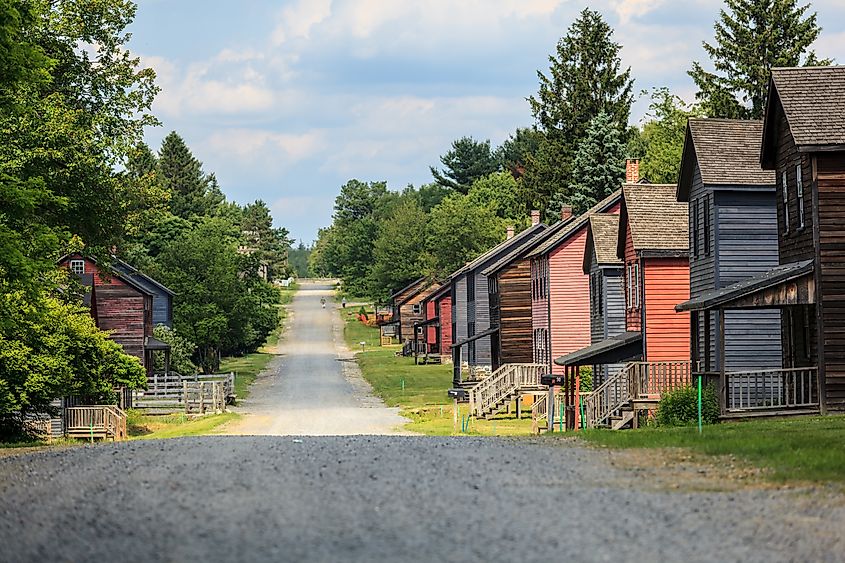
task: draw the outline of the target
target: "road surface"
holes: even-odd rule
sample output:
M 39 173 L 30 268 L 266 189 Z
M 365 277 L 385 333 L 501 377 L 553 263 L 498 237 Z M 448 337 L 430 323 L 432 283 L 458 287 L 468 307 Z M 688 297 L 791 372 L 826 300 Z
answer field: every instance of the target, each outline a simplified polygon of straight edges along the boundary
M 388 408 L 372 394 L 371 387 L 362 379 L 351 354 L 344 345 L 341 320 L 337 312 L 330 286 L 304 283 L 290 306 L 291 323 L 280 345 L 279 354 L 252 387 L 250 396 L 239 410 L 245 414 L 244 418 L 226 429 L 227 433 L 241 435 L 326 435 L 396 434 L 407 420 L 400 416 L 397 408 Z M 327 299 L 326 308 L 321 307 L 320 298 Z
M 648 470 L 633 471 L 616 463 L 616 453 L 548 439 L 394 436 L 295 437 L 265 436 L 216 436 L 155 441 L 136 441 L 54 450 L 0 459 L 0 561 L 146 562 L 329 561 L 377 562 L 412 561 L 529 561 L 720 561 L 775 562 L 786 561 L 842 561 L 845 557 L 845 507 L 827 491 L 778 491 L 757 486 L 723 490 L 719 479 L 696 485 L 696 472 L 681 477 L 681 485 L 663 480 Z

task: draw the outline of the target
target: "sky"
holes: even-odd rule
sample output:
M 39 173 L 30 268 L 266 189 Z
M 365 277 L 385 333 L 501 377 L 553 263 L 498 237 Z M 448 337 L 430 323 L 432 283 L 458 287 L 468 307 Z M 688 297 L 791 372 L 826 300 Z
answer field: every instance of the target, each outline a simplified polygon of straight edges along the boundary
M 286 227 L 294 238 L 308 243 L 316 238 L 318 229 L 331 223 L 333 199 L 347 180 L 386 181 L 393 190 L 431 182 L 429 165 L 436 165 L 455 139 L 468 135 L 498 145 L 516 128 L 534 123 L 526 99 L 538 90 L 537 70 L 545 72 L 558 41 L 585 6 L 600 11 L 614 29 L 624 66 L 631 66 L 637 92 L 663 86 L 691 102 L 696 90 L 686 73 L 693 60 L 708 62 L 700 43 L 713 40 L 713 25 L 722 3 L 716 0 L 421 0 L 139 0 L 129 48 L 154 70 L 161 90 L 152 109 L 163 125 L 146 131 L 146 140 L 156 151 L 165 135 L 174 130 L 183 136 L 207 172 L 214 172 L 228 198 L 243 204 L 261 198 L 271 207 L 276 225 Z M 845 63 L 845 1 L 817 0 L 812 6 L 824 31 L 814 47 L 818 55 Z M 632 110 L 631 123 L 638 123 L 647 112 L 648 99 L 640 96 Z

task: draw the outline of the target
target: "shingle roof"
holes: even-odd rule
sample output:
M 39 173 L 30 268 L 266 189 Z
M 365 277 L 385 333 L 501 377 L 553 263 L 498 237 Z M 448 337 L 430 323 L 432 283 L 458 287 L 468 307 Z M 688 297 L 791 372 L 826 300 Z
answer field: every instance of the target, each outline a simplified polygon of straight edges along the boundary
M 578 217 L 574 220 L 567 223 L 565 228 L 559 231 L 553 236 L 550 237 L 530 253 L 526 256 L 533 257 L 543 255 L 555 248 L 564 241 L 574 234 L 581 228 L 586 226 L 591 216 L 595 213 L 605 212 L 615 204 L 621 200 L 621 190 L 617 190 L 609 196 Z
M 675 196 L 676 186 L 669 184 L 625 184 L 623 188 L 624 200 L 624 212 L 631 230 L 634 249 L 642 250 L 688 251 L 689 242 L 688 225 L 688 204 L 677 201 Z M 621 246 L 624 241 L 624 233 L 620 232 L 618 242 Z M 620 222 L 620 231 L 624 228 Z
M 615 214 L 604 214 L 598 213 L 592 215 L 590 219 L 590 231 L 592 235 L 593 246 L 598 264 L 621 264 L 622 262 L 617 255 L 617 243 L 619 223 L 619 215 Z
M 490 276 L 495 274 L 516 260 L 524 258 L 535 248 L 564 228 L 578 218 L 572 218 L 565 221 L 560 221 L 550 226 L 514 249 L 492 265 L 481 272 L 484 276 Z
M 772 82 L 784 111 L 795 143 L 799 146 L 845 145 L 845 66 L 819 67 L 772 68 Z
M 453 279 L 458 276 L 467 272 L 475 269 L 499 256 L 503 253 L 537 234 L 548 227 L 541 223 L 533 225 L 517 234 L 512 239 L 507 239 L 486 252 L 453 273 L 449 277 Z
M 763 126 L 762 121 L 733 120 L 725 119 L 689 119 L 689 131 L 704 184 L 751 185 L 775 185 L 775 172 L 761 168 L 759 159 Z

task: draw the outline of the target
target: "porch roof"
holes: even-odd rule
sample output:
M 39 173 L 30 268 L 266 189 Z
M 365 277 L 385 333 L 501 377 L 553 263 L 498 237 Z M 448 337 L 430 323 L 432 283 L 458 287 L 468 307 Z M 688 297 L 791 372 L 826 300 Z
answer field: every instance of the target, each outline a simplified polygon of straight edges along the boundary
M 171 345 L 167 343 L 157 339 L 153 337 L 146 337 L 145 346 L 146 350 L 171 350 Z
M 555 358 L 554 363 L 563 366 L 570 366 L 596 364 L 606 364 L 620 362 L 642 354 L 642 333 L 638 331 L 629 331 L 606 339 L 561 357 Z
M 437 317 L 436 317 L 429 319 L 414 323 L 415 328 L 419 327 L 423 327 L 429 325 L 437 323 L 439 323 L 440 319 L 438 315 Z
M 452 344 L 452 347 L 455 348 L 461 347 L 469 343 L 484 337 L 489 336 L 499 331 L 499 326 L 493 326 L 482 332 L 464 339 L 457 341 Z
M 790 282 L 813 272 L 814 264 L 813 260 L 805 260 L 781 265 L 757 276 L 742 281 L 718 290 L 712 290 L 680 304 L 676 305 L 675 310 L 679 312 L 704 310 L 716 308 L 729 308 L 733 305 L 738 306 L 739 300 L 747 300 L 779 288 Z M 758 307 L 778 306 L 774 303 L 761 303 Z M 742 307 L 754 307 L 745 302 Z

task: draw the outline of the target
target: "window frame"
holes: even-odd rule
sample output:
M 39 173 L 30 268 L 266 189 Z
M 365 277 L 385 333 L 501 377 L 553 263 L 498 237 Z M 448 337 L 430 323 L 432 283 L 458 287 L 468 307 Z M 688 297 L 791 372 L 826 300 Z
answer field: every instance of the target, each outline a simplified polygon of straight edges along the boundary
M 788 185 L 788 181 L 787 170 L 783 170 L 782 175 L 782 192 L 784 219 L 784 232 L 789 234 L 790 230 L 789 203 Z
M 802 167 L 800 163 L 796 167 L 796 188 L 799 224 L 799 229 L 803 229 L 806 225 L 805 220 L 805 216 L 804 195 L 802 173 Z
M 710 221 L 710 202 L 709 197 L 705 196 L 703 199 L 702 211 L 703 217 L 702 225 L 703 231 L 703 254 L 708 257 L 711 253 L 711 235 L 710 230 L 711 226 Z
M 69 261 L 69 270 L 73 273 L 77 275 L 85 275 L 85 259 L 73 259 Z M 78 271 L 76 267 L 78 265 L 80 267 Z
M 700 226 L 699 211 L 699 199 L 694 199 L 692 203 L 692 219 L 693 223 L 691 231 L 692 231 L 692 239 L 691 243 L 693 256 L 696 259 L 699 255 L 699 243 L 700 235 L 699 230 Z
M 412 314 L 413 314 L 417 315 L 422 314 L 422 308 L 421 303 L 416 303 L 412 304 Z

